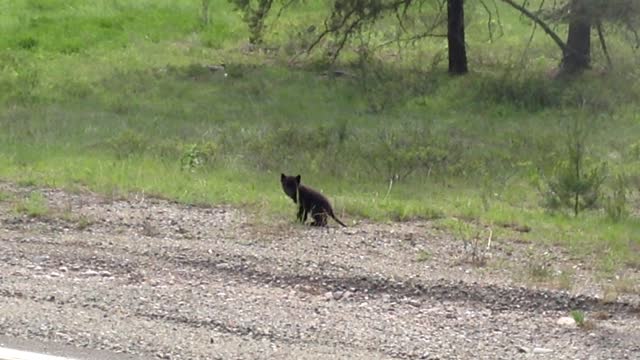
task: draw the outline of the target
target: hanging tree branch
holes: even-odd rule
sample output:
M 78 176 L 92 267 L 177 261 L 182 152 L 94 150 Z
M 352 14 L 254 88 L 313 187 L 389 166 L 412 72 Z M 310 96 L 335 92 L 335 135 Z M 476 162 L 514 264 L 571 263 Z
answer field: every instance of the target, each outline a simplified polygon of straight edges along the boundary
M 485 2 L 484 0 L 480 0 L 480 3 L 488 16 L 487 23 L 487 28 L 489 35 L 489 39 L 492 43 L 494 41 L 493 36 L 494 32 L 493 27 L 493 14 L 489 7 Z M 501 28 L 502 27 L 501 23 L 498 24 L 499 28 Z M 498 16 L 498 22 L 499 20 L 499 14 Z M 497 13 L 497 9 L 496 7 L 496 11 Z
M 523 55 L 522 61 L 524 62 L 525 60 L 524 56 L 530 47 L 533 41 L 536 31 L 538 27 L 538 24 L 534 22 L 534 25 L 528 40 L 527 45 L 524 50 Z M 542 9 L 545 3 L 545 0 L 541 0 L 538 10 L 539 11 Z M 524 5 L 528 4 L 525 0 Z
M 524 7 L 516 3 L 512 0 L 500 0 L 505 3 L 506 3 L 519 11 L 540 26 L 553 40 L 557 45 L 564 53 L 568 50 L 566 45 L 558 35 L 539 17 Z
M 405 25 L 404 21 L 411 6 L 421 6 L 427 0 L 379 0 L 375 1 L 361 0 L 339 0 L 334 3 L 333 8 L 329 16 L 324 20 L 324 29 L 311 43 L 307 48 L 305 52 L 308 54 L 329 35 L 335 35 L 337 38 L 337 46 L 332 50 L 331 57 L 331 61 L 335 61 L 340 52 L 342 51 L 350 37 L 354 35 L 364 26 L 375 22 L 387 14 L 392 14 L 398 21 L 401 31 L 408 34 L 410 31 Z M 417 35 L 404 39 L 398 37 L 390 42 L 386 42 L 385 45 L 399 41 L 412 41 L 429 36 L 437 36 L 432 33 L 433 27 L 428 30 Z
M 607 68 L 610 69 L 612 68 L 612 62 L 608 51 L 603 32 L 602 23 L 601 21 L 598 21 L 596 26 L 598 34 L 602 49 L 605 55 L 607 62 Z

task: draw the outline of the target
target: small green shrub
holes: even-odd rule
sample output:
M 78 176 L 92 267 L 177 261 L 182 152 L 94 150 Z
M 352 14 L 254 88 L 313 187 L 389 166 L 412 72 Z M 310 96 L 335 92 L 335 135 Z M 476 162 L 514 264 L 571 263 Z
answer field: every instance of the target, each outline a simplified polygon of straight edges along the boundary
M 456 229 L 458 236 L 458 238 L 462 240 L 465 256 L 471 265 L 480 267 L 486 265 L 487 259 L 486 252 L 490 246 L 491 240 L 493 234 L 491 229 L 484 229 L 470 223 L 461 220 L 457 220 Z M 484 238 L 486 237 L 486 244 Z
M 558 161 L 551 178 L 547 179 L 543 191 L 545 208 L 556 210 L 563 208 L 572 208 L 575 217 L 581 210 L 598 207 L 600 201 L 602 184 L 606 178 L 607 167 L 605 162 L 593 166 L 587 156 L 585 133 L 577 119 L 567 139 L 567 159 Z
M 614 181 L 611 194 L 606 197 L 605 202 L 605 210 L 608 218 L 613 221 L 617 222 L 622 220 L 629 216 L 628 200 L 629 187 L 627 177 L 624 175 L 617 175 Z
M 273 0 L 229 0 L 237 9 L 243 13 L 243 20 L 247 25 L 250 33 L 249 42 L 252 44 L 259 44 L 263 42 L 263 33 L 265 26 L 265 21 L 273 4 Z
M 544 206 L 549 209 L 556 210 L 563 208 L 569 208 L 573 210 L 574 216 L 578 216 L 581 211 L 587 209 L 598 207 L 601 194 L 601 186 L 606 176 L 606 165 L 602 164 L 596 167 L 592 167 L 585 173 L 580 170 L 583 166 L 575 163 L 567 162 L 560 162 L 556 168 L 553 178 L 548 180 L 547 185 L 547 189 L 545 193 Z
M 586 314 L 583 311 L 579 310 L 572 310 L 570 314 L 572 318 L 573 318 L 575 322 L 577 327 L 582 329 L 586 331 L 589 331 L 594 329 L 596 325 L 594 322 L 586 318 Z
M 570 313 L 571 316 L 575 322 L 578 327 L 583 327 L 585 323 L 585 315 L 583 311 L 579 310 L 572 310 Z
M 15 210 L 17 213 L 24 214 L 28 215 L 30 217 L 41 217 L 49 213 L 49 209 L 46 200 L 42 194 L 38 192 L 31 192 L 28 197 L 19 201 L 15 206 Z
M 183 153 L 181 160 L 181 169 L 188 171 L 194 171 L 207 165 L 213 163 L 218 153 L 219 148 L 217 144 L 213 142 L 206 142 L 198 144 L 191 144 L 187 146 Z
M 22 39 L 18 40 L 17 45 L 18 47 L 23 49 L 26 50 L 30 50 L 36 48 L 38 44 L 38 40 L 32 37 L 27 37 Z

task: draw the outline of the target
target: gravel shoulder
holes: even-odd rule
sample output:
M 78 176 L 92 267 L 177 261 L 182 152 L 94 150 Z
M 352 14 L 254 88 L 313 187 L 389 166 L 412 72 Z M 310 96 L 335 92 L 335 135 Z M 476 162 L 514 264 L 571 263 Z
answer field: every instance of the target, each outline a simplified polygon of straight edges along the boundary
M 639 270 L 628 269 L 622 275 L 631 286 L 613 299 L 603 299 L 603 292 L 613 285 L 602 279 L 587 264 L 578 262 L 562 249 L 527 244 L 508 238 L 496 239 L 487 254 L 487 265 L 480 267 L 471 265 L 460 241 L 428 221 L 385 224 L 362 222 L 347 228 L 316 229 L 283 222 L 265 224 L 239 209 L 225 206 L 207 208 L 133 195 L 127 199 L 110 199 L 86 192 L 74 193 L 51 189 L 33 189 L 0 182 L 0 191 L 11 196 L 0 203 L 0 336 L 17 341 L 33 341 L 161 359 L 439 359 L 640 359 L 640 307 Z M 537 285 L 527 280 L 526 270 L 533 257 L 552 263 L 551 272 L 570 271 L 569 285 L 562 289 L 553 281 Z M 16 202 L 35 191 L 42 193 L 49 210 L 37 217 L 16 211 Z M 589 325 L 581 328 L 560 320 L 575 309 L 585 312 Z

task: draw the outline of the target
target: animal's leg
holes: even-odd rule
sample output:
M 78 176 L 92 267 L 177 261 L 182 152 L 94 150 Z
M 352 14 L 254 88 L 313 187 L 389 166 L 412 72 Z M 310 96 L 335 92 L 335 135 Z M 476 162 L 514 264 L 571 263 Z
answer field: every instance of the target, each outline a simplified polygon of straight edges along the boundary
M 314 226 L 319 226 L 321 227 L 326 226 L 327 222 L 327 218 L 325 213 L 323 212 L 319 212 L 314 214 L 313 213 L 314 222 Z
M 326 213 L 324 211 L 321 215 L 321 222 L 322 220 L 321 226 L 326 226 L 328 222 L 327 220 L 328 218 Z
M 304 223 L 303 216 L 304 209 L 302 205 L 300 205 L 298 211 L 297 216 L 297 220 Z

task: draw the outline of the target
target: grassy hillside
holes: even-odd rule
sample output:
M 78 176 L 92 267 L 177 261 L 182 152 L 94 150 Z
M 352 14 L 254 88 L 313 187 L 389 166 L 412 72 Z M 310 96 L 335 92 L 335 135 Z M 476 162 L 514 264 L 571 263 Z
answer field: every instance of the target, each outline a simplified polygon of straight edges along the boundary
M 271 216 L 291 221 L 295 210 L 279 189 L 279 173 L 301 173 L 304 182 L 324 190 L 346 217 L 382 220 L 433 218 L 457 232 L 459 220 L 493 228 L 497 237 L 563 244 L 581 256 L 596 257 L 607 272 L 626 266 L 640 266 L 640 230 L 638 195 L 640 167 L 639 62 L 618 38 L 609 39 L 617 68 L 604 77 L 597 69 L 570 83 L 550 80 L 546 73 L 558 62 L 559 52 L 548 38 L 538 31 L 526 51 L 531 26 L 507 8 L 500 8 L 500 29 L 490 41 L 483 7 L 468 6 L 470 75 L 453 79 L 446 74 L 445 39 L 430 38 L 400 52 L 390 46 L 363 63 L 348 49 L 339 67 L 354 76 L 332 78 L 321 74 L 326 69 L 317 53 L 288 67 L 287 62 L 300 48 L 302 40 L 290 37 L 322 18 L 322 2 L 292 8 L 273 23 L 266 44 L 278 51 L 248 51 L 247 33 L 239 15 L 224 0 L 212 0 L 209 25 L 203 25 L 200 0 L 8 1 L 0 1 L 0 177 L 14 181 L 72 188 L 82 186 L 106 193 L 141 191 L 189 202 L 245 204 Z M 568 157 L 567 140 L 576 122 L 588 130 L 585 139 L 590 164 L 607 163 L 608 175 L 603 191 L 605 197 L 614 195 L 616 174 L 628 176 L 626 206 L 632 215 L 615 221 L 604 208 L 587 211 L 575 218 L 565 211 L 551 212 L 541 205 L 544 199 L 539 188 Z M 228 77 L 206 66 L 226 62 Z M 512 224 L 531 227 L 529 233 L 512 232 Z M 383 24 L 370 31 L 381 36 Z

